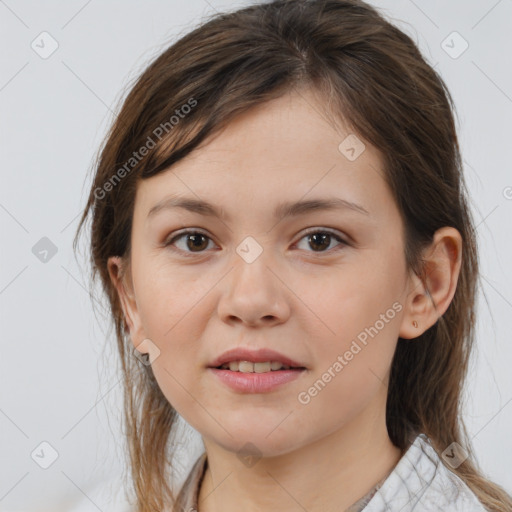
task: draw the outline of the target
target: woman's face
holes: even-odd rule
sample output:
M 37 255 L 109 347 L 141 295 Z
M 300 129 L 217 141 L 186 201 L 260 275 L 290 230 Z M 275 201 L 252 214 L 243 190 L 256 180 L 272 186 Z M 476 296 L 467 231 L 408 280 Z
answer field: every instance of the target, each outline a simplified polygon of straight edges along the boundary
M 242 114 L 221 132 L 167 171 L 138 184 L 133 218 L 129 290 L 134 299 L 124 303 L 135 347 L 148 338 L 160 352 L 152 364 L 159 387 L 181 416 L 204 437 L 234 452 L 250 442 L 265 456 L 284 454 L 345 428 L 355 427 L 361 418 L 375 418 L 384 411 L 389 369 L 402 324 L 408 283 L 404 255 L 401 217 L 384 180 L 379 152 L 369 144 L 349 136 L 349 130 L 335 130 L 323 115 L 312 91 L 287 95 Z M 273 349 L 307 368 L 293 373 L 295 378 L 269 390 L 250 391 L 230 388 L 209 365 L 224 352 L 237 347 Z M 189 208 L 164 203 L 171 199 L 189 200 Z M 196 205 L 207 201 L 220 216 L 211 213 L 210 207 Z M 330 208 L 320 206 L 323 201 L 332 201 Z M 243 380 L 255 377 L 239 374 Z

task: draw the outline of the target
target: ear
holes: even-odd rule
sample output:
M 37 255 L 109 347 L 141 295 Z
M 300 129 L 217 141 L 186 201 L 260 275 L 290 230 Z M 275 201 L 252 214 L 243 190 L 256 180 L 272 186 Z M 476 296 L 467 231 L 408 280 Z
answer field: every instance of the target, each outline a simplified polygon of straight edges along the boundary
M 143 330 L 141 320 L 136 301 L 132 279 L 130 266 L 124 259 L 118 256 L 108 258 L 107 266 L 110 278 L 117 291 L 125 319 L 125 331 L 129 330 L 130 336 L 134 347 L 137 348 L 146 337 Z
M 423 257 L 424 267 L 423 279 L 414 274 L 409 281 L 408 293 L 399 334 L 400 338 L 409 339 L 416 338 L 435 324 L 448 308 L 454 296 L 461 267 L 462 245 L 462 237 L 456 228 L 446 226 L 435 232 L 432 243 L 424 251 Z M 417 328 L 413 323 L 417 322 Z

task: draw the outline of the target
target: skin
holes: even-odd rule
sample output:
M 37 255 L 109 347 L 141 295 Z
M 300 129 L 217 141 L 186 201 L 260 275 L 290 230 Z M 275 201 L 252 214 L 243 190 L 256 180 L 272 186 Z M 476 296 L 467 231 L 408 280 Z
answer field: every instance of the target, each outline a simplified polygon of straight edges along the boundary
M 337 147 L 351 131 L 341 125 L 335 128 L 322 113 L 321 98 L 311 90 L 302 90 L 258 106 L 241 115 L 166 172 L 141 182 L 137 188 L 131 239 L 132 251 L 129 263 L 116 256 L 109 259 L 109 273 L 119 293 L 133 344 L 143 353 L 141 341 L 148 338 L 160 352 L 151 365 L 162 392 L 184 419 L 202 435 L 209 463 L 199 494 L 199 512 L 280 510 L 317 512 L 345 510 L 389 474 L 403 454 L 390 441 L 384 421 L 389 372 L 398 337 L 414 340 L 445 312 L 454 294 L 460 269 L 461 237 L 457 230 L 448 226 L 438 230 L 424 255 L 429 273 L 425 284 L 406 268 L 401 216 L 383 177 L 381 155 L 368 141 L 359 157 L 351 162 Z M 233 392 L 205 367 L 225 350 L 241 345 L 253 348 L 270 347 L 306 365 L 306 373 L 270 393 L 250 394 Z M 364 328 L 371 326 L 396 303 L 401 307 L 352 359 L 306 405 L 298 400 L 299 393 L 307 391 L 351 345 Z M 362 205 L 370 215 L 347 209 L 313 211 L 278 221 L 273 217 L 274 208 L 282 202 L 336 196 Z M 163 209 L 148 219 L 149 209 L 172 194 L 210 201 L 227 216 L 222 220 L 181 209 Z M 182 228 L 198 228 L 206 235 L 197 253 L 186 235 L 174 241 L 174 246 L 163 246 Z M 248 235 L 262 247 L 262 253 L 250 264 L 235 251 Z M 321 234 L 328 228 L 343 240 L 308 241 L 307 227 Z M 257 448 L 257 455 L 249 466 L 237 455 L 248 441 Z

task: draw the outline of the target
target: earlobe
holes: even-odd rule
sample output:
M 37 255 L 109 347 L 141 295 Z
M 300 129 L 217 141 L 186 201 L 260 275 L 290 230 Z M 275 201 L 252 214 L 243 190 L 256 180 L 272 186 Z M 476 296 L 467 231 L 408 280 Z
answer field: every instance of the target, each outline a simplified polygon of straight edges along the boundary
M 416 338 L 435 324 L 448 308 L 455 293 L 461 266 L 462 246 L 462 238 L 458 230 L 452 227 L 444 227 L 437 230 L 429 247 L 425 249 L 422 259 L 424 265 L 422 278 L 416 275 L 412 276 L 406 301 L 406 305 L 399 336 L 405 339 L 411 339 Z
M 429 299 L 429 293 L 424 284 L 420 276 L 411 273 L 402 321 L 399 333 L 399 336 L 404 339 L 414 339 L 421 335 L 428 327 L 426 327 L 424 321 L 426 314 L 427 303 Z

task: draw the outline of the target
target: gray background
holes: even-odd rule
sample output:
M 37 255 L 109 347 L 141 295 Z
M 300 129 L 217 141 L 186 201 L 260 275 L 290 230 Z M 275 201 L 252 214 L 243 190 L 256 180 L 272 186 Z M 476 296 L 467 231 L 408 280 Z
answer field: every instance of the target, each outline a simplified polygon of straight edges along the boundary
M 121 400 L 113 335 L 108 339 L 102 314 L 94 315 L 87 289 L 86 266 L 75 261 L 71 245 L 79 214 L 85 202 L 92 160 L 129 81 L 135 77 L 154 55 L 216 10 L 234 9 L 246 3 L 210 0 L 166 1 L 30 1 L 0 0 L 0 85 L 1 153 L 0 224 L 1 228 L 0 303 L 2 333 L 0 371 L 0 511 L 126 510 L 122 497 L 114 498 L 126 466 L 119 423 Z M 510 470 L 512 405 L 510 318 L 512 314 L 511 232 L 512 188 L 509 154 L 511 141 L 512 79 L 510 64 L 512 0 L 402 1 L 371 1 L 391 17 L 398 26 L 411 35 L 446 82 L 455 99 L 464 164 L 478 227 L 484 284 L 479 303 L 478 343 L 467 388 L 465 418 L 481 467 L 488 476 L 512 493 L 512 474 Z M 199 435 L 184 423 L 183 476 L 201 448 Z M 38 464 L 51 462 L 51 450 L 39 444 L 47 441 L 59 456 L 46 470 Z M 52 44 L 59 44 L 55 52 L 47 57 Z

